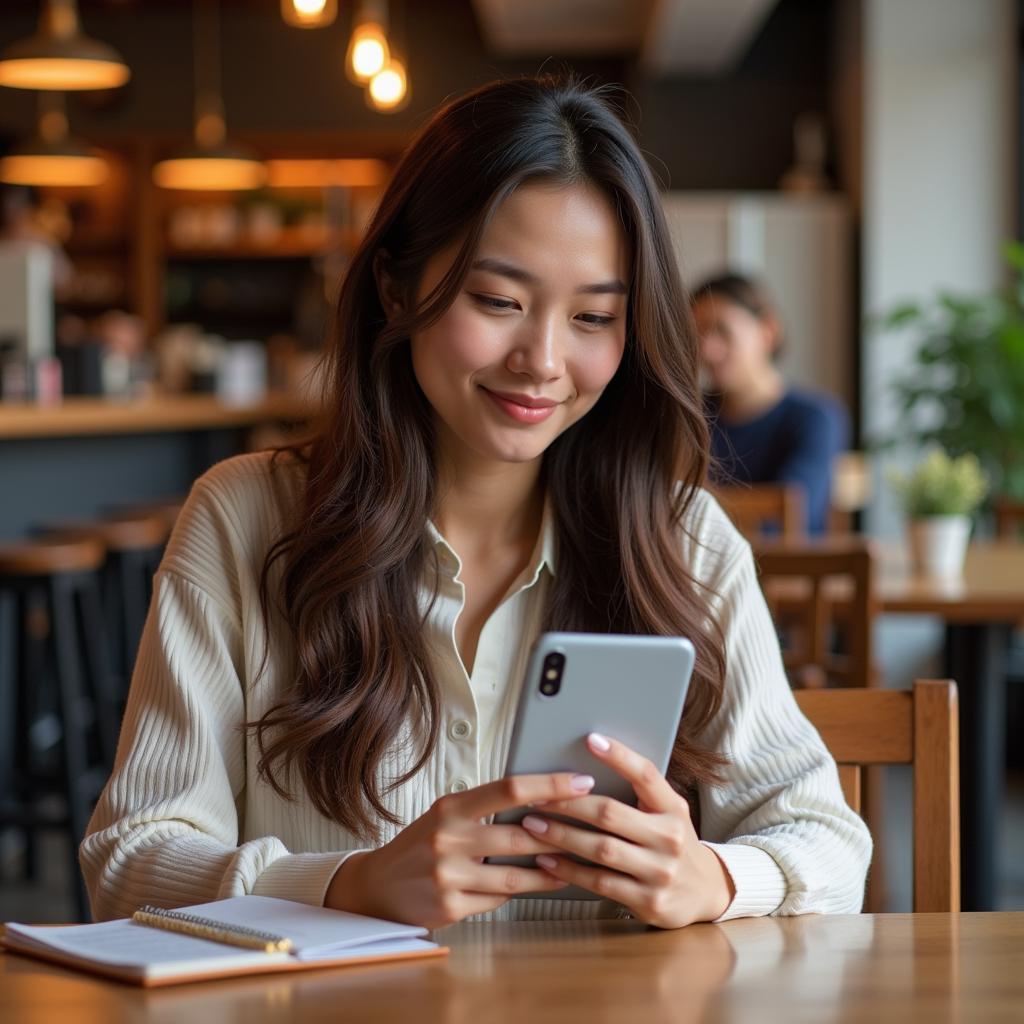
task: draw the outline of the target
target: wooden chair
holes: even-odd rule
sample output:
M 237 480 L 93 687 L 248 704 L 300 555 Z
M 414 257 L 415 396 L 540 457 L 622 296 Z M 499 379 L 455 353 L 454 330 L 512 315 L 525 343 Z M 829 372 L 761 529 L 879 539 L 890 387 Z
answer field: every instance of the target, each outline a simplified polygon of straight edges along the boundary
M 825 686 L 870 687 L 873 676 L 873 623 L 877 609 L 874 591 L 874 561 L 869 543 L 865 539 L 852 537 L 800 544 L 763 542 L 754 546 L 758 569 L 766 599 L 780 633 L 784 663 L 795 688 L 819 688 Z M 837 636 L 843 639 L 841 654 L 834 649 Z
M 1024 500 L 1001 495 L 996 501 L 995 506 L 996 528 L 999 540 L 1014 541 L 1021 539 L 1021 530 L 1024 526 Z
M 794 541 L 806 537 L 806 502 L 803 490 L 796 484 L 753 484 L 720 486 L 713 489 L 714 494 L 739 531 L 750 541 L 764 538 L 773 528 L 781 538 Z
M 755 548 L 762 586 L 779 633 L 783 659 L 792 686 L 797 690 L 842 687 L 868 688 L 876 681 L 873 660 L 873 625 L 877 608 L 874 593 L 874 562 L 868 542 L 861 538 L 849 537 L 798 544 L 767 544 Z M 884 908 L 884 832 L 882 814 L 884 802 L 883 779 L 879 769 L 867 773 L 863 803 L 865 817 L 876 838 L 875 856 L 865 904 L 870 912 Z
M 949 681 L 917 681 L 912 692 L 856 689 L 799 692 L 795 695 L 800 708 L 818 730 L 837 763 L 844 793 L 853 810 L 860 811 L 862 770 L 870 765 L 911 764 L 913 773 L 913 822 L 914 912 L 956 912 L 960 910 L 958 712 L 956 683 Z

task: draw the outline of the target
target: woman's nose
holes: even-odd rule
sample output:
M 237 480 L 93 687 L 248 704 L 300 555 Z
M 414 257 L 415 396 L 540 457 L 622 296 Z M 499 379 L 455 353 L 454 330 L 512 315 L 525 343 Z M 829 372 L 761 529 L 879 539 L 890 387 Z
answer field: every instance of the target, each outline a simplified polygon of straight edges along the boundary
M 558 323 L 554 315 L 527 320 L 517 335 L 515 346 L 509 356 L 508 365 L 513 372 L 524 373 L 538 380 L 556 379 L 565 373 L 565 361 L 563 335 L 564 327 Z

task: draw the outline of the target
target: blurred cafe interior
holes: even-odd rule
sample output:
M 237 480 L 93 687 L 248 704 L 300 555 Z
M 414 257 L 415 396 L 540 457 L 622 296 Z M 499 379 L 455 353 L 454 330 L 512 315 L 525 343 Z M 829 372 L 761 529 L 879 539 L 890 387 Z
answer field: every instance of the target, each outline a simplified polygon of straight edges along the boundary
M 157 566 L 194 481 L 221 460 L 298 438 L 319 416 L 322 356 L 341 282 L 403 151 L 418 128 L 451 99 L 492 80 L 567 71 L 609 87 L 654 174 L 699 337 L 713 457 L 709 486 L 753 547 L 793 688 L 911 693 L 917 679 L 956 681 L 947 747 L 927 755 L 954 806 L 937 832 L 918 813 L 918 763 L 862 770 L 852 790 L 876 840 L 864 910 L 896 913 L 919 909 L 921 865 L 942 861 L 948 910 L 1024 911 L 1024 319 L 1024 250 L 1021 246 L 1021 5 L 1011 0 L 6 0 L 0 21 L 0 919 L 55 923 L 89 919 L 75 852 L 110 766 Z

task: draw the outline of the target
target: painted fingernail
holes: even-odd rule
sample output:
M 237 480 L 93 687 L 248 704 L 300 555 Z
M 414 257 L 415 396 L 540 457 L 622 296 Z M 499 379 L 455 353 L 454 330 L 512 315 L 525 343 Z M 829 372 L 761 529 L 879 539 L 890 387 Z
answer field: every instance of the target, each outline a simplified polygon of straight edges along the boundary
M 548 823 L 543 819 L 539 817 L 531 815 L 527 815 L 522 820 L 522 826 L 532 832 L 543 834 L 547 832 L 549 827 Z
M 609 740 L 601 734 L 593 732 L 588 735 L 588 741 L 591 747 L 600 752 L 606 752 L 610 750 L 611 745 Z
M 536 857 L 537 864 L 541 867 L 548 870 L 552 870 L 556 868 L 558 864 L 556 858 L 546 854 L 541 854 Z
M 583 774 L 577 774 L 570 779 L 570 784 L 573 789 L 580 792 L 588 792 L 595 784 L 595 780 L 592 776 Z

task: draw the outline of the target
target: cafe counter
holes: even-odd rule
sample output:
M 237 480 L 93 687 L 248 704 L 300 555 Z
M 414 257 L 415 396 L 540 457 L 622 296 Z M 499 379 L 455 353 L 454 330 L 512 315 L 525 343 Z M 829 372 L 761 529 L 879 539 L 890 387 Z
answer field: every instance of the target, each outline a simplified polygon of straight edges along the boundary
M 228 403 L 209 395 L 166 395 L 134 400 L 68 398 L 57 404 L 0 403 L 0 541 L 23 537 L 36 527 L 59 521 L 88 519 L 121 505 L 185 496 L 194 479 L 217 461 L 253 447 L 253 434 L 257 429 L 302 427 L 316 414 L 316 407 L 306 399 L 284 394 L 272 394 L 249 404 Z

